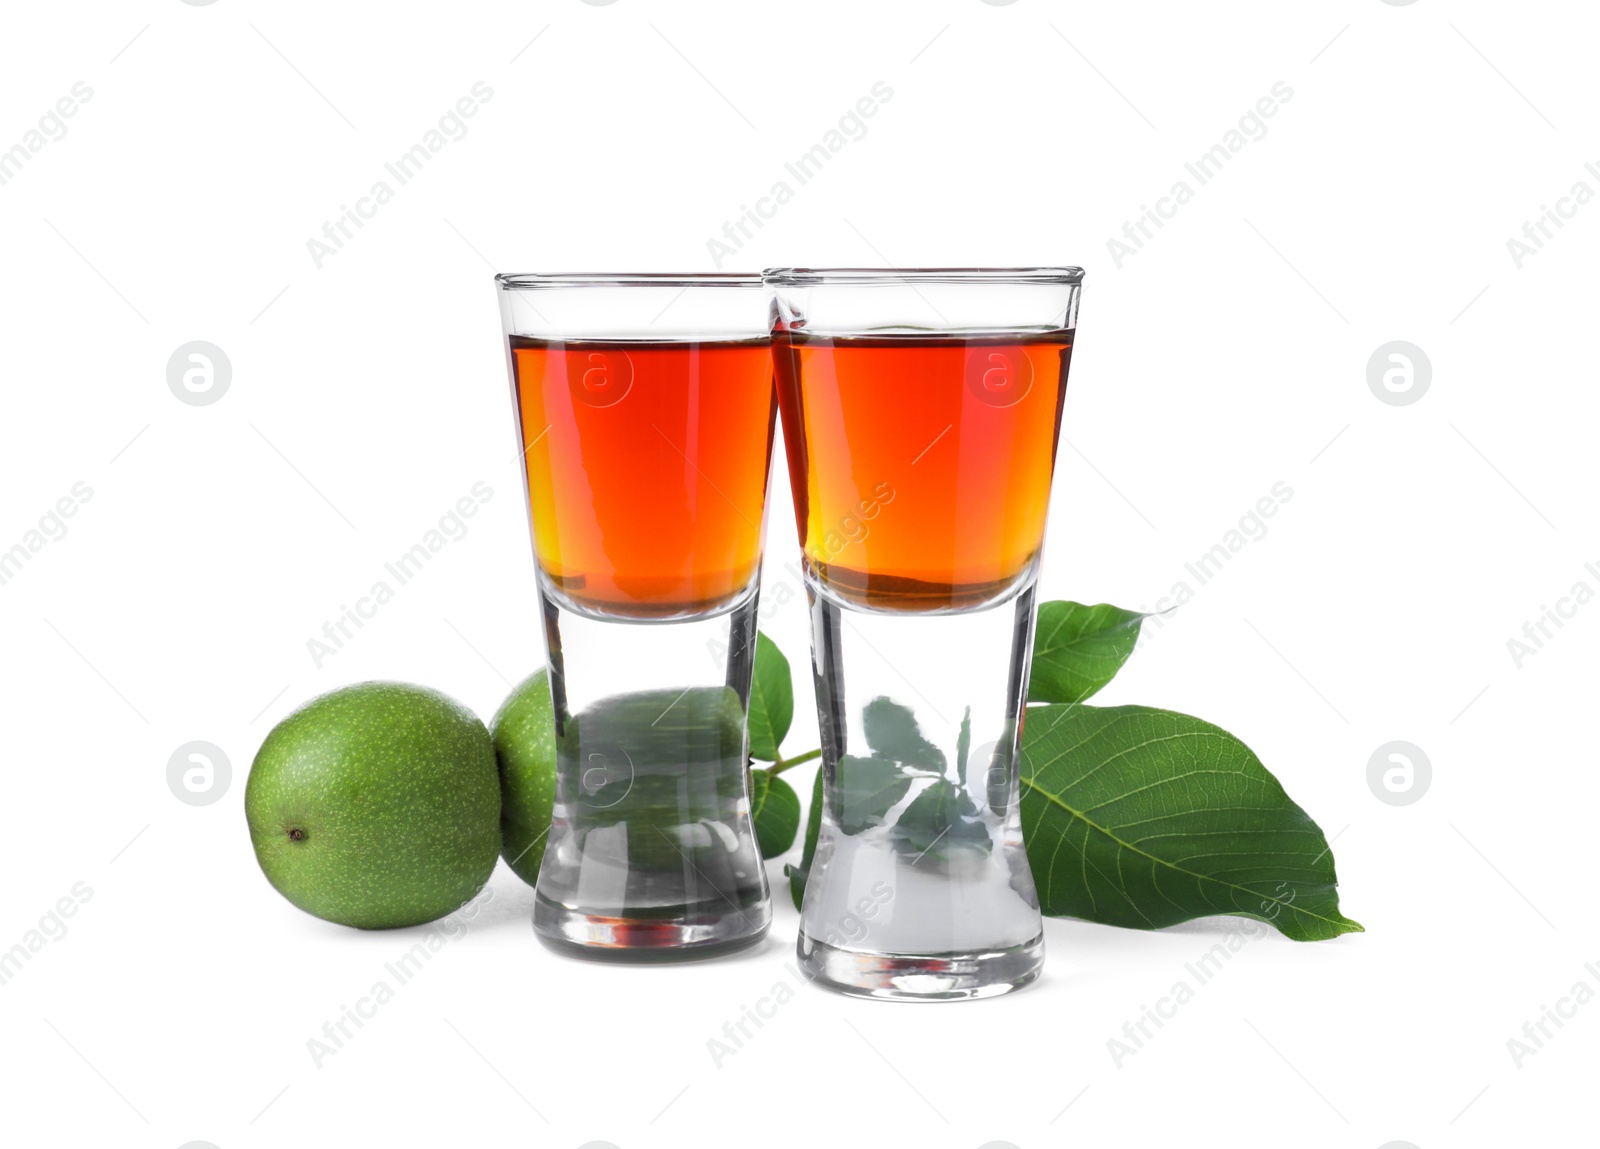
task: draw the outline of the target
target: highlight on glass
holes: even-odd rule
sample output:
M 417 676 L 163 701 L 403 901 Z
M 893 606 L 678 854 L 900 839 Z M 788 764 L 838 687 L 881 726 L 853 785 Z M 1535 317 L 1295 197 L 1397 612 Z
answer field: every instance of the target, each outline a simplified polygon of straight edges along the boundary
M 537 887 L 534 928 L 548 945 L 580 957 L 681 961 L 728 952 L 759 941 L 771 922 L 768 888 L 750 817 L 747 768 L 747 718 L 775 420 L 767 297 L 759 275 L 544 275 L 496 276 L 523 465 L 557 736 L 557 794 Z
M 1015 269 L 769 270 L 774 364 L 809 603 L 824 785 L 821 831 L 804 898 L 798 948 L 800 965 L 817 981 L 849 995 L 933 1001 L 991 996 L 1026 986 L 1037 977 L 1045 956 L 1038 900 L 1022 842 L 1019 812 L 1018 748 L 1032 646 L 1036 590 L 1082 275 L 1076 267 Z M 864 898 L 878 907 L 866 932 L 847 928 Z

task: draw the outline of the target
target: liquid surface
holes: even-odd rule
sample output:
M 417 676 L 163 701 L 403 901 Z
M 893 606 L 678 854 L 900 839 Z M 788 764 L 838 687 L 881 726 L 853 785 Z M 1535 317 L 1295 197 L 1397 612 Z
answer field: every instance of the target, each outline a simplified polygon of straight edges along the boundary
M 876 609 L 937 610 L 977 606 L 1002 595 L 1026 575 L 1042 544 L 1073 333 L 1064 331 L 1039 336 L 826 338 L 778 332 L 773 347 L 799 534 L 808 564 L 828 590 L 851 603 Z
M 512 337 L 511 349 L 536 554 L 542 571 L 556 591 L 584 608 L 633 618 L 694 615 L 726 605 L 752 583 L 759 561 L 776 408 L 768 342 L 688 343 L 547 342 Z

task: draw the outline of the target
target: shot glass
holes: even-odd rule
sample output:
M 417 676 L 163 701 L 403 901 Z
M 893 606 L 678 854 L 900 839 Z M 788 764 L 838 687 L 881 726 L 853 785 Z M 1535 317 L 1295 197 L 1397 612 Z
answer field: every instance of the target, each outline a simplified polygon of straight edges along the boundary
M 757 275 L 497 275 L 522 457 L 557 739 L 555 810 L 537 882 L 534 930 L 551 947 L 579 956 L 631 960 L 685 960 L 732 951 L 760 940 L 771 921 L 768 889 L 751 819 L 747 775 L 747 721 L 775 417 L 766 292 Z
M 1019 820 L 1018 748 L 1031 656 L 1037 580 L 1082 272 L 1064 268 L 887 271 L 784 269 L 764 274 L 773 295 L 773 354 L 812 624 L 812 652 L 824 775 L 822 826 L 802 905 L 798 962 L 815 980 L 847 995 L 930 1001 L 994 996 L 1028 985 L 1043 962 L 1042 923 Z

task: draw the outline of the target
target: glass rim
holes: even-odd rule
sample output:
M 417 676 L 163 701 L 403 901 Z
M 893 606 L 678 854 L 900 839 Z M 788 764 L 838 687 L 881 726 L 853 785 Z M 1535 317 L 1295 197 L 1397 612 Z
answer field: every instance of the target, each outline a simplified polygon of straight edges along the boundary
M 763 282 L 785 286 L 911 284 L 931 283 L 954 284 L 1079 285 L 1084 277 L 1084 269 L 1074 266 L 1000 268 L 984 267 L 960 268 L 769 268 L 762 273 Z
M 663 273 L 651 272 L 623 273 L 497 273 L 493 280 L 504 290 L 598 287 L 759 287 L 764 285 L 763 277 L 758 273 L 720 272 Z

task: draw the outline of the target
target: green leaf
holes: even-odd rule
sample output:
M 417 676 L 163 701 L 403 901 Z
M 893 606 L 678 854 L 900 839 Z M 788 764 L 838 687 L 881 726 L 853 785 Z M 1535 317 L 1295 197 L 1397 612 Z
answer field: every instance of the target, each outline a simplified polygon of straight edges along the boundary
M 852 835 L 882 823 L 888 811 L 906 794 L 913 777 L 897 762 L 882 758 L 844 755 L 840 757 L 835 773 L 835 795 L 838 801 L 839 828 L 843 834 Z
M 777 646 L 763 633 L 758 632 L 748 720 L 751 758 L 763 761 L 778 761 L 779 748 L 791 725 L 794 703 L 790 664 Z
M 792 847 L 799 827 L 801 809 L 799 799 L 792 787 L 780 777 L 775 777 L 765 770 L 753 770 L 751 774 L 751 811 L 758 843 L 763 859 L 770 859 L 782 855 Z
M 1187 715 L 1141 706 L 1102 708 L 1074 705 L 1030 708 L 1026 721 L 1021 774 L 1023 835 L 1044 913 L 1150 930 L 1212 914 L 1235 914 L 1266 921 L 1294 940 L 1320 940 L 1363 929 L 1339 912 L 1333 856 L 1323 833 L 1241 741 L 1215 726 Z
M 915 767 L 932 770 L 942 774 L 946 767 L 945 753 L 922 736 L 913 710 L 885 696 L 880 696 L 867 703 L 863 709 L 863 726 L 866 741 L 875 758 L 890 759 Z
M 987 827 L 978 817 L 978 809 L 966 791 L 945 779 L 938 779 L 931 783 L 909 803 L 894 825 L 895 840 L 901 850 L 919 860 L 925 855 L 946 859 L 963 850 L 979 850 L 987 855 L 993 848 Z
M 1050 601 L 1039 606 L 1028 701 L 1052 703 L 1080 703 L 1097 692 L 1113 678 L 1134 649 L 1145 615 L 1106 604 L 1087 606 L 1068 601 Z
M 787 864 L 784 870 L 790 881 L 791 894 L 796 910 L 802 909 L 803 894 L 810 868 L 812 864 L 819 835 L 823 800 L 823 769 L 819 766 L 816 773 L 811 797 L 801 861 L 799 865 Z

